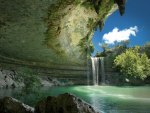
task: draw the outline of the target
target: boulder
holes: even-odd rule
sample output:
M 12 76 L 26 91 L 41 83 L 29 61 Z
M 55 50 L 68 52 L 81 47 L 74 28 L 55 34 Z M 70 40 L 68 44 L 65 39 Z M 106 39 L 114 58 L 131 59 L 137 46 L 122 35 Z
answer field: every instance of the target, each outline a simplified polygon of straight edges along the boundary
M 15 99 L 10 97 L 6 97 L 2 99 L 0 99 L 0 113 L 34 113 L 34 108 L 31 107 L 22 103 Z
M 64 93 L 66 94 L 62 94 L 56 97 L 49 96 L 45 99 L 41 101 L 36 105 L 35 109 L 35 113 L 99 113 L 95 111 L 92 106 L 89 105 L 85 102 L 75 96 L 68 93 Z
M 12 88 L 19 87 L 23 87 L 24 85 L 23 81 L 21 80 L 22 79 L 17 76 L 16 75 L 17 72 L 14 70 L 8 69 L 4 69 L 0 68 L 0 88 Z M 18 79 L 20 80 L 17 80 Z

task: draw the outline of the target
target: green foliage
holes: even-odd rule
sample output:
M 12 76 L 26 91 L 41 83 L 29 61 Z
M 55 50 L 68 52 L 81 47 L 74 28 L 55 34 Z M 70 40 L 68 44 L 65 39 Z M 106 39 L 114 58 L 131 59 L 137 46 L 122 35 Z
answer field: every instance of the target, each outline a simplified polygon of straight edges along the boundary
M 81 3 L 81 0 L 75 0 L 75 4 L 77 5 Z
M 88 1 L 86 1 L 82 3 L 82 6 L 88 9 L 91 8 L 89 9 L 94 9 L 92 2 Z
M 113 0 L 95 0 L 97 1 L 93 0 L 94 7 L 96 12 L 97 12 L 99 19 L 99 21 L 98 21 L 96 26 L 100 29 L 101 32 L 104 26 L 105 22 L 105 21 L 110 10 L 113 8 L 114 2 Z
M 107 52 L 109 49 L 109 45 L 107 43 L 104 43 L 100 44 L 100 46 L 101 47 L 103 51 L 100 53 L 99 54 L 99 55 L 97 54 L 99 53 L 97 53 L 96 57 L 97 55 L 100 56 L 103 57 L 107 56 Z
M 144 51 L 150 59 L 150 42 L 148 42 L 142 47 L 142 51 Z
M 126 48 L 123 46 L 122 46 L 118 45 L 120 46 L 116 46 L 114 47 L 114 51 L 116 55 L 116 56 L 121 54 L 125 52 L 127 48 Z
M 91 55 L 92 52 L 93 54 L 94 50 L 94 46 L 91 40 L 87 39 L 88 38 L 83 38 L 78 45 L 79 46 L 81 47 L 82 56 L 85 56 L 90 57 Z
M 124 46 L 122 47 L 127 48 L 129 44 L 129 40 L 124 40 L 120 42 L 121 46 Z
M 122 73 L 128 77 L 131 78 L 129 77 L 139 78 L 143 80 L 148 76 L 150 75 L 150 61 L 145 53 L 141 54 L 139 52 L 139 47 L 137 46 L 138 47 L 128 49 L 123 53 L 122 54 L 117 56 L 114 61 L 115 67 L 117 67 L 117 69 L 119 69 L 121 73 Z
M 100 31 L 102 31 L 102 30 L 104 26 L 104 20 L 99 20 L 101 21 L 98 21 L 97 25 Z
M 94 20 L 92 18 L 88 18 L 88 22 L 87 27 L 89 28 L 93 28 Z
M 100 45 L 104 52 L 105 51 L 107 50 L 109 45 L 107 43 L 103 43 Z
M 34 92 L 38 86 L 39 87 L 41 85 L 39 79 L 38 78 L 38 74 L 33 71 L 32 69 L 26 68 L 21 68 L 18 73 L 18 77 L 19 76 L 23 79 L 25 86 L 23 89 L 25 93 L 29 93 L 33 91 Z
M 39 90 L 41 85 L 39 80 L 37 72 L 33 71 L 34 70 L 26 67 L 23 67 L 18 70 L 18 75 L 16 76 L 20 76 L 20 79 L 21 77 L 25 85 L 25 87 L 24 87 L 20 90 L 14 94 L 14 97 L 24 102 L 24 103 L 28 103 L 30 100 L 30 105 L 34 105 L 36 103 L 32 100 L 38 100 L 42 97 L 39 95 Z
M 97 52 L 95 56 L 96 57 L 101 57 L 101 53 Z
M 98 15 L 98 19 L 96 23 L 94 23 L 95 25 L 94 24 L 93 29 L 97 28 L 97 26 L 100 30 L 101 32 L 104 26 L 105 22 L 105 21 L 108 15 L 109 11 L 113 8 L 114 4 L 114 0 L 87 0 L 83 2 L 82 5 L 83 6 L 88 9 L 90 9 L 95 10 L 95 11 Z

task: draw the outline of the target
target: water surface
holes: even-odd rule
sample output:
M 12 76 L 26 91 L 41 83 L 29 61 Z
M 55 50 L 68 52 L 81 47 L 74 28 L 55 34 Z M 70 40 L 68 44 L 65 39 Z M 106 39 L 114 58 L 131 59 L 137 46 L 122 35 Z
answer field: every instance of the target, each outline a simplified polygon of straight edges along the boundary
M 60 87 L 42 88 L 37 90 L 39 91 L 31 94 L 24 94 L 20 95 L 20 90 L 18 89 L 13 90 L 11 89 L 1 89 L 0 92 L 0 97 L 8 96 L 12 96 L 19 99 L 27 104 L 32 105 L 44 97 L 49 96 L 47 95 L 56 96 L 60 94 L 65 93 L 67 93 L 65 92 L 71 93 L 77 96 L 82 99 L 88 103 L 90 103 L 94 108 L 102 113 L 150 113 L 150 88 L 149 86 L 133 87 L 123 87 L 105 86 L 71 86 L 67 87 Z

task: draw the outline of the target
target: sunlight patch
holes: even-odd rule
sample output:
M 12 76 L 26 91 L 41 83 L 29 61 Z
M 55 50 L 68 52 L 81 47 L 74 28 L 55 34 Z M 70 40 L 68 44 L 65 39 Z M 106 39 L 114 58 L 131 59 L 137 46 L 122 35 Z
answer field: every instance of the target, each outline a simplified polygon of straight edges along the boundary
M 130 38 L 130 36 L 136 36 L 136 34 L 138 31 L 138 27 L 136 26 L 132 27 L 131 27 L 128 29 L 119 30 L 117 27 L 115 28 L 110 32 L 103 35 L 103 39 L 105 43 L 111 44 L 115 44 L 115 42 L 120 42 L 125 40 L 129 40 Z

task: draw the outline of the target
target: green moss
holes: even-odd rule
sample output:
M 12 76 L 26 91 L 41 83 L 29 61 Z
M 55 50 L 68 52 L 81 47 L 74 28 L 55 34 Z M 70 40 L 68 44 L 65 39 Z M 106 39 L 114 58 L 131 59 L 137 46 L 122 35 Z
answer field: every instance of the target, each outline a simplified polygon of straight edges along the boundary
M 81 0 L 75 0 L 75 5 L 79 5 L 81 2 Z
M 96 22 L 94 23 L 93 19 L 91 18 L 89 18 L 87 28 L 88 26 L 91 30 L 91 33 L 95 28 L 99 27 L 99 28 L 101 31 L 104 25 L 105 20 L 110 10 L 113 8 L 114 2 L 113 0 L 103 0 L 100 2 L 102 3 L 96 4 L 100 6 L 95 6 L 95 5 L 95 3 L 93 1 L 89 0 L 87 1 L 89 2 L 84 2 L 82 5 L 87 8 L 95 7 L 95 10 L 98 14 L 98 18 Z M 82 49 L 81 48 L 82 53 L 89 55 L 92 53 L 94 48 L 92 42 L 91 44 L 91 40 L 89 38 L 89 34 L 91 34 L 90 32 L 87 36 L 80 41 L 79 45 Z
M 101 20 L 97 22 L 97 26 L 100 30 L 101 32 L 104 26 L 104 20 Z
M 97 21 L 96 26 L 99 27 L 100 30 L 102 30 L 104 26 L 105 22 L 106 19 L 109 12 L 113 7 L 114 5 L 114 1 L 112 0 L 102 0 L 101 2 L 101 6 L 100 4 L 98 11 L 99 9 L 98 13 L 99 11 L 98 16 L 98 20 L 100 21 Z
M 92 3 L 93 2 L 87 1 L 86 1 L 81 4 L 81 5 L 86 8 L 89 9 L 94 9 L 94 7 Z
M 113 4 L 113 0 L 101 0 L 101 4 L 99 6 L 99 13 L 95 14 L 96 10 L 93 3 L 94 0 L 65 0 L 43 1 L 36 1 L 36 5 L 34 1 L 26 1 L 20 0 L 22 1 L 13 0 L 16 2 L 11 2 L 11 0 L 6 0 L 4 4 L 1 4 L 3 10 L 0 10 L 0 15 L 2 15 L 0 19 L 0 27 L 2 26 L 0 37 L 1 39 L 0 43 L 1 55 L 6 56 L 10 58 L 15 58 L 8 61 L 10 61 L 19 64 L 31 64 L 35 62 L 40 62 L 48 64 L 57 63 L 57 64 L 62 63 L 66 63 L 66 59 L 64 57 L 64 61 L 59 60 L 63 56 L 74 55 L 70 61 L 76 59 L 78 60 L 78 54 L 83 53 L 87 53 L 88 49 L 92 47 L 91 45 L 90 38 L 85 37 L 88 32 L 93 32 L 93 29 L 99 26 L 102 28 L 106 17 Z M 76 21 L 68 24 L 67 23 L 67 19 L 65 16 L 71 15 L 74 13 L 80 16 L 77 21 L 73 14 L 73 17 L 71 21 Z M 73 36 L 71 33 L 62 35 L 63 33 L 67 33 L 68 29 L 72 29 L 74 32 Z M 80 47 L 76 47 L 77 42 L 82 38 L 84 39 L 80 41 Z M 76 13 L 77 11 L 81 11 L 81 16 Z M 67 41 L 63 45 L 63 39 L 67 39 Z M 69 38 L 76 42 L 69 43 L 70 42 Z M 73 26 L 73 23 L 77 23 L 75 26 Z M 42 40 L 44 43 L 44 45 L 41 44 Z M 68 48 L 67 43 L 71 44 L 69 46 Z M 89 10 L 89 14 L 85 15 Z M 81 47 L 81 52 L 78 51 Z M 70 26 L 66 29 L 67 25 Z M 84 58 L 87 55 L 83 55 Z M 69 62 L 67 58 L 67 64 Z M 5 22 L 7 24 L 4 26 Z M 77 24 L 80 25 L 76 27 Z M 46 33 L 43 35 L 44 31 Z M 77 38 L 74 36 L 79 36 Z M 77 39 L 72 39 L 74 37 Z M 42 16 L 43 22 L 41 19 Z M 67 52 L 65 50 L 66 47 Z M 68 53 L 69 55 L 65 55 Z M 71 28 L 70 24 L 72 25 Z M 61 39 L 59 38 L 64 37 Z M 90 16 L 93 15 L 93 17 Z M 85 30 L 86 27 L 86 32 Z
M 104 25 L 105 19 L 109 12 L 112 8 L 114 4 L 114 1 L 112 0 L 100 0 L 102 1 L 98 3 L 93 1 L 94 0 L 87 0 L 82 3 L 81 2 L 81 0 L 74 0 L 76 1 L 70 0 L 59 0 L 58 3 L 51 5 L 48 10 L 48 15 L 44 20 L 47 24 L 47 30 L 45 34 L 46 34 L 46 37 L 44 43 L 50 48 L 57 52 L 57 54 L 61 53 L 59 54 L 65 53 L 60 48 L 59 40 L 56 38 L 58 37 L 61 30 L 60 25 L 60 19 L 64 17 L 67 14 L 65 13 L 61 13 L 61 10 L 65 8 L 66 8 L 67 5 L 71 5 L 73 4 L 78 5 L 80 4 L 85 7 L 94 10 L 98 13 L 98 17 L 95 23 L 93 19 L 94 18 L 90 18 L 89 17 L 87 26 L 92 32 L 98 25 L 101 31 Z M 80 46 L 83 44 L 79 44 Z
M 98 8 L 96 9 L 97 11 L 95 12 L 98 12 L 99 16 L 104 15 L 107 15 L 108 13 L 111 9 L 114 4 L 114 1 L 112 0 L 99 0 L 101 1 L 98 5 L 97 3 L 98 7 L 97 5 Z M 105 17 L 106 16 L 104 16 L 104 17 Z
M 4 22 L 0 21 L 0 29 L 3 25 L 4 26 L 7 24 Z
M 94 46 L 92 42 L 92 38 L 90 38 L 91 36 L 91 32 L 89 32 L 87 36 L 81 40 L 80 41 L 78 45 L 81 49 L 80 48 L 80 52 L 83 54 L 81 54 L 81 58 L 85 58 L 86 55 L 87 58 L 91 56 L 91 53 L 95 52 L 94 51 Z
M 89 22 L 87 26 L 88 27 L 89 27 L 93 29 L 97 28 L 98 26 L 100 30 L 102 30 L 104 26 L 105 20 L 110 10 L 113 8 L 114 4 L 114 0 L 88 0 L 84 2 L 83 1 L 82 6 L 83 6 L 88 9 L 89 8 L 90 8 L 96 11 L 98 15 L 98 17 L 96 23 L 92 23 L 94 22 L 90 19 L 89 18 Z
M 61 21 L 60 23 L 61 18 L 62 18 L 67 14 L 65 13 L 60 12 L 67 7 L 65 6 L 68 5 L 72 5 L 73 1 L 74 0 L 59 0 L 58 3 L 53 4 L 48 8 L 47 17 L 43 19 L 44 21 L 47 25 L 47 29 L 45 33 L 46 39 L 45 37 L 44 44 L 48 45 L 47 46 L 47 47 L 53 49 L 56 53 L 57 54 L 62 56 L 64 53 L 65 52 L 61 49 L 59 41 L 57 38 L 59 36 L 61 29 L 60 25 Z
M 93 18 L 89 18 L 88 21 L 87 27 L 90 28 L 92 28 L 94 23 L 94 22 Z

